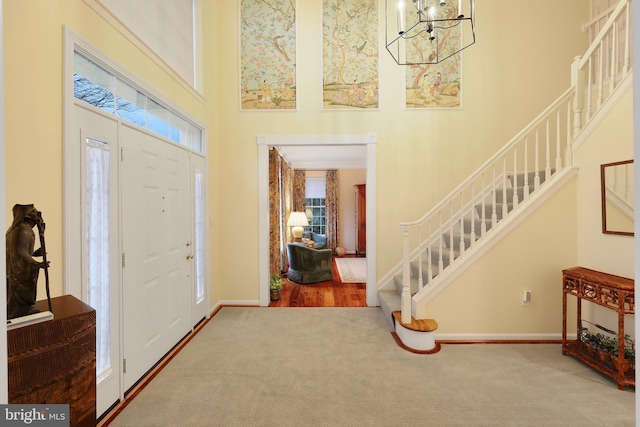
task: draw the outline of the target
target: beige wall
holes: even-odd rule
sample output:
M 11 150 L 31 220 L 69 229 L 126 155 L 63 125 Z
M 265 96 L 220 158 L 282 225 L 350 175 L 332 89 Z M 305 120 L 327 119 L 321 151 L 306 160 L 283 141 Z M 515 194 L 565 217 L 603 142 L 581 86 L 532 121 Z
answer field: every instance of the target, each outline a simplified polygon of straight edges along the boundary
M 576 262 L 576 179 L 572 179 L 477 262 L 468 269 L 427 306 L 427 313 L 439 322 L 438 334 L 506 334 L 510 333 L 527 334 L 560 333 L 562 324 L 562 269 L 574 266 Z M 520 304 L 523 290 L 532 290 L 531 304 L 525 307 Z
M 573 57 L 586 50 L 586 36 L 579 27 L 589 17 L 588 3 L 583 0 L 516 2 L 509 0 L 483 0 L 477 4 L 477 43 L 465 51 L 463 66 L 463 110 L 405 111 L 402 104 L 403 68 L 396 65 L 384 48 L 384 39 L 380 40 L 380 84 L 381 108 L 377 111 L 321 111 L 321 4 L 312 0 L 297 0 L 297 64 L 298 112 L 239 112 L 238 1 L 199 1 L 203 11 L 204 90 L 202 97 L 184 88 L 82 1 L 4 0 L 5 64 L 7 214 L 14 203 L 34 202 L 44 212 L 54 295 L 62 292 L 63 243 L 62 238 L 62 28 L 64 24 L 208 126 L 211 302 L 258 300 L 258 160 L 256 135 L 323 135 L 376 133 L 378 141 L 376 171 L 377 193 L 377 274 L 380 278 L 401 260 L 400 222 L 417 219 L 511 137 L 569 86 L 569 68 Z M 530 220 L 544 224 L 555 221 L 557 208 L 568 202 L 557 201 Z M 491 279 L 492 269 L 480 266 L 485 283 L 512 280 L 511 269 Z M 486 317 L 484 332 L 502 329 L 503 322 L 492 319 L 488 311 L 470 318 Z M 545 275 L 526 285 L 534 289 L 534 299 L 547 285 Z M 532 307 L 527 319 L 546 331 L 546 323 Z M 521 232 L 508 245 L 522 245 Z M 443 296 L 443 301 L 457 301 L 455 295 Z M 566 241 L 561 248 L 570 251 L 571 243 Z M 380 20 L 381 34 L 384 38 L 384 21 Z M 510 257 L 510 250 L 504 250 L 503 257 Z
M 633 237 L 607 234 L 602 233 L 601 191 L 600 168 L 601 164 L 633 159 L 633 100 L 632 93 L 630 89 L 584 144 L 579 148 L 574 157 L 575 164 L 579 167 L 578 208 L 577 224 L 578 228 L 578 263 L 582 266 L 626 277 L 634 277 L 634 256 Z
M 323 135 L 376 133 L 378 142 L 376 155 L 377 217 L 377 276 L 381 277 L 401 260 L 401 234 L 399 223 L 417 219 L 569 87 L 570 65 L 575 56 L 586 50 L 587 35 L 579 30 L 581 23 L 589 18 L 589 4 L 583 0 L 527 2 L 504 0 L 485 0 L 477 3 L 477 43 L 465 51 L 463 61 L 463 110 L 441 110 L 404 111 L 401 88 L 404 70 L 396 64 L 384 48 L 384 40 L 380 40 L 380 111 L 321 111 L 322 101 L 321 2 L 309 0 L 299 0 L 297 20 L 297 68 L 298 112 L 238 112 L 239 69 L 237 64 L 238 28 L 238 3 L 230 1 L 220 2 L 218 29 L 220 37 L 219 54 L 226 60 L 220 63 L 220 98 L 225 103 L 220 112 L 220 157 L 235 161 L 222 163 L 220 171 L 225 178 L 220 199 L 244 209 L 226 209 L 221 212 L 221 222 L 225 224 L 222 238 L 228 254 L 244 253 L 242 269 L 233 262 L 240 262 L 232 254 L 222 264 L 233 264 L 222 270 L 221 283 L 226 284 L 222 289 L 222 298 L 257 300 L 258 296 L 258 269 L 246 265 L 246 259 L 258 259 L 258 248 L 246 245 L 257 237 L 257 158 L 256 135 Z M 239 240 L 233 235 L 238 229 L 244 234 Z
M 634 278 L 634 238 L 630 236 L 622 236 L 602 233 L 601 191 L 600 164 L 634 159 L 633 144 L 633 92 L 629 90 L 584 144 L 580 147 L 575 156 L 575 162 L 579 169 L 577 193 L 578 208 L 577 213 L 578 246 L 577 253 L 577 265 L 612 274 L 630 278 Z M 583 317 L 611 329 L 617 329 L 617 318 L 614 312 L 586 303 Z M 633 333 L 635 328 L 633 316 L 628 316 L 625 326 L 627 333 Z
M 208 126 L 210 139 L 209 147 L 210 159 L 217 162 L 217 119 L 218 104 L 206 100 L 215 98 L 217 84 L 216 56 L 210 55 L 205 59 L 207 74 L 204 96 L 197 95 L 178 82 L 100 17 L 83 0 L 66 0 L 62 2 L 35 0 L 8 0 L 3 2 L 5 41 L 5 82 L 4 93 L 6 105 L 6 192 L 7 228 L 12 219 L 11 208 L 15 203 L 34 203 L 42 212 L 47 225 L 47 249 L 51 263 L 50 274 L 52 295 L 57 296 L 63 293 L 63 184 L 63 126 L 62 97 L 63 25 L 72 30 L 129 71 Z M 217 37 L 210 25 L 204 27 L 204 37 L 210 53 Z M 218 185 L 209 185 L 213 216 L 217 219 Z M 213 277 L 218 276 L 219 245 L 212 245 L 212 265 Z M 215 16 L 215 2 L 203 2 L 204 11 L 210 16 Z M 40 298 L 45 295 L 43 287 L 37 291 Z M 218 167 L 210 162 L 210 169 L 215 173 Z M 211 238 L 216 236 L 214 227 Z

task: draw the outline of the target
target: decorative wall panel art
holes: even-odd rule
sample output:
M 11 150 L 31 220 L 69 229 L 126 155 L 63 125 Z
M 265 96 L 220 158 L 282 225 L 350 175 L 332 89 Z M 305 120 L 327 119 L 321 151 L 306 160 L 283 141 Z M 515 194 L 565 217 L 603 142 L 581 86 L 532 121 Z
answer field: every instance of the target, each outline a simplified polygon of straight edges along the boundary
M 420 64 L 406 65 L 406 109 L 450 109 L 461 108 L 461 90 L 462 58 L 460 52 L 437 64 Z M 438 42 L 440 51 L 444 52 L 458 49 L 461 44 L 461 24 L 444 30 L 444 36 L 432 42 L 421 40 L 411 44 L 411 48 L 406 47 L 416 59 L 427 58 L 435 54 L 435 49 L 430 43 Z M 445 10 L 448 18 L 458 14 L 457 3 L 452 0 L 447 0 L 445 5 L 440 8 Z M 410 57 L 408 52 L 406 57 Z
M 374 109 L 379 107 L 378 31 L 378 0 L 323 0 L 323 109 Z
M 240 42 L 241 46 L 240 106 L 242 110 L 296 109 L 296 27 L 295 0 L 241 0 L 240 8 L 241 30 Z

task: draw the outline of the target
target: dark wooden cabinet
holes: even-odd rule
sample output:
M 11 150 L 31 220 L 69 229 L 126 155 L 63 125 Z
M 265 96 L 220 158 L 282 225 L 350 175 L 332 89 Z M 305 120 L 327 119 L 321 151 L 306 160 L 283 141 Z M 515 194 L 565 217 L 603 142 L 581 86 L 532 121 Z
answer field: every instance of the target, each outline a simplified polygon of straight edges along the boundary
M 576 267 L 563 270 L 563 316 L 562 349 L 563 355 L 569 354 L 602 373 L 614 379 L 621 390 L 626 386 L 635 386 L 635 369 L 631 369 L 631 363 L 625 363 L 624 351 L 625 337 L 625 328 L 624 315 L 629 314 L 634 314 L 634 280 L 580 267 Z M 616 332 L 618 345 L 618 356 L 600 354 L 594 349 L 582 342 L 579 330 L 582 326 L 582 301 L 587 301 L 617 312 L 618 323 Z M 567 339 L 567 295 L 574 295 L 577 299 L 577 321 L 576 328 L 572 330 L 577 332 L 577 338 L 574 342 Z
M 356 254 L 361 255 L 366 255 L 366 184 L 359 184 L 354 186 L 355 190 L 355 220 Z
M 94 309 L 70 295 L 51 299 L 54 319 L 48 321 L 18 328 L 7 331 L 9 399 L 9 403 L 36 404 L 69 404 L 70 426 L 96 426 L 96 314 Z M 36 308 L 42 311 L 48 311 L 47 300 L 36 302 Z

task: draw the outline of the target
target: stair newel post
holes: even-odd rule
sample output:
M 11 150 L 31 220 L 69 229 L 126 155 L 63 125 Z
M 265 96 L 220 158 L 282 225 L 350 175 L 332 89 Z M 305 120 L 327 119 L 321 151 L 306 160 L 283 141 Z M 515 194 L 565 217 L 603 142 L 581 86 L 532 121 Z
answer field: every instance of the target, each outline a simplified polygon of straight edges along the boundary
M 411 323 L 411 306 L 410 283 L 410 261 L 409 238 L 409 234 L 408 225 L 401 225 L 403 237 L 403 286 L 401 298 L 401 321 L 404 323 Z
M 551 157 L 550 148 L 550 121 L 548 117 L 546 120 L 546 132 L 545 151 L 546 149 L 545 156 L 545 181 L 548 181 L 551 175 L 551 162 L 550 155 Z
M 584 101 L 584 73 L 580 68 L 581 56 L 576 56 L 571 67 L 571 85 L 574 89 L 573 106 L 573 136 L 577 135 L 582 126 L 581 118 Z M 568 139 L 572 141 L 572 138 Z
M 528 179 L 529 175 L 528 152 L 528 137 L 529 136 L 525 137 L 524 150 L 524 163 L 523 178 L 524 178 L 523 182 L 524 200 L 528 200 L 529 196 L 529 181 Z
M 555 165 L 556 173 L 560 172 L 562 168 L 562 164 L 561 153 L 562 151 L 560 122 L 561 118 L 560 107 L 556 111 L 556 160 Z
M 539 128 L 540 127 L 536 126 L 534 156 L 535 173 L 534 180 L 534 190 L 537 191 L 540 185 L 539 166 Z
M 464 252 L 466 248 L 465 249 L 464 234 L 464 210 L 463 193 L 461 190 L 460 197 L 460 254 L 462 255 Z
M 514 210 L 518 207 L 519 201 L 519 197 L 517 189 L 518 188 L 517 181 L 517 149 L 518 145 L 514 143 L 513 156 L 513 167 L 512 184 L 512 188 L 514 189 L 513 193 L 513 197 L 512 201 Z
M 567 105 L 567 123 L 566 138 L 565 161 L 565 167 L 572 167 L 572 136 L 571 132 L 572 128 L 571 123 L 571 106 L 572 104 L 570 99 Z M 575 99 L 575 92 L 573 96 Z
M 505 219 L 508 213 L 508 209 L 507 186 L 507 156 L 506 151 L 503 157 L 503 176 L 501 180 L 502 184 L 502 219 Z

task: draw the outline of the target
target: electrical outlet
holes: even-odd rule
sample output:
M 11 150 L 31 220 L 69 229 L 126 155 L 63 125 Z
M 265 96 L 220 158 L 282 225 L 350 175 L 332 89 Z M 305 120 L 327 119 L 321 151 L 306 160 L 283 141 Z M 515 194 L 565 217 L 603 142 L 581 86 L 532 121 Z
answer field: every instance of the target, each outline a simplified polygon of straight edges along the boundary
M 532 291 L 530 290 L 524 290 L 522 294 L 522 298 L 521 303 L 522 306 L 529 306 L 531 302 L 531 297 Z

